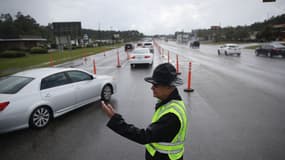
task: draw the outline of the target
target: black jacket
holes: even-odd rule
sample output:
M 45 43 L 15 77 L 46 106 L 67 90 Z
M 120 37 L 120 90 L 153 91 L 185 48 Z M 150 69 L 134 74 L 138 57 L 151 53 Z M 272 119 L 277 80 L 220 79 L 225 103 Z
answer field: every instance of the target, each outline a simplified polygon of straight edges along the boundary
M 154 142 L 171 142 L 176 135 L 179 131 L 180 127 L 180 122 L 178 118 L 175 114 L 171 113 L 167 113 L 169 114 L 166 114 L 162 117 L 156 122 L 155 123 L 151 123 L 146 129 L 140 129 L 131 124 L 126 123 L 122 116 L 118 114 L 115 114 L 110 120 L 107 125 L 110 129 L 124 137 L 125 137 L 140 144 L 146 144 Z M 156 104 L 156 109 L 172 100 L 181 100 L 181 96 L 179 94 L 177 89 L 175 89 L 166 100 L 160 102 Z M 169 160 L 168 155 L 157 152 L 155 154 L 153 158 L 146 150 L 145 152 L 145 159 L 148 160 Z M 182 157 L 180 160 L 184 159 Z

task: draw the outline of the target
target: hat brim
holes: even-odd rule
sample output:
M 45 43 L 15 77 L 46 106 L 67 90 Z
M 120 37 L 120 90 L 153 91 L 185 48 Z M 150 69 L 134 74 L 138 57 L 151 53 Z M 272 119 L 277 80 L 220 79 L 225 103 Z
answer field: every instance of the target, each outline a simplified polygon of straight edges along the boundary
M 145 80 L 145 81 L 149 83 L 156 84 L 158 84 L 157 80 L 156 82 L 152 77 L 147 77 L 143 79 Z
M 177 77 L 176 78 L 172 83 L 168 84 L 164 84 L 162 85 L 175 86 L 183 85 L 183 80 L 181 78 Z M 152 84 L 162 84 L 160 83 L 156 81 L 151 77 L 147 77 L 143 79 L 145 80 L 145 81 Z

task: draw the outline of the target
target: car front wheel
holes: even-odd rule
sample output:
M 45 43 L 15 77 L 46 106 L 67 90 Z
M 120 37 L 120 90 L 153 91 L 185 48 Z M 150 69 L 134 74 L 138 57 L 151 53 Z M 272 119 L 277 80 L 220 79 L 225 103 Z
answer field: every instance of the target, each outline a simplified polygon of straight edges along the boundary
M 112 89 L 110 85 L 105 85 L 102 90 L 101 97 L 102 100 L 109 101 L 111 98 L 112 93 Z
M 39 107 L 35 109 L 32 113 L 30 117 L 29 122 L 30 127 L 35 128 L 41 128 L 46 127 L 52 118 L 52 115 L 51 111 L 48 107 L 42 106 L 43 107 Z

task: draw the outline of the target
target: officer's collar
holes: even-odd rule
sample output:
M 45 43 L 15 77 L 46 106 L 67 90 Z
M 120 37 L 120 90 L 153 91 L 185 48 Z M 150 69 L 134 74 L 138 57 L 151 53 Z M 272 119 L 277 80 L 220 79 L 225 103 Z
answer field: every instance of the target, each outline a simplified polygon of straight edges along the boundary
M 180 96 L 178 91 L 176 87 L 175 90 L 168 96 L 169 97 L 162 101 L 159 101 L 156 105 L 155 109 L 157 109 L 161 106 L 166 104 L 167 103 L 172 100 L 182 100 L 181 96 Z

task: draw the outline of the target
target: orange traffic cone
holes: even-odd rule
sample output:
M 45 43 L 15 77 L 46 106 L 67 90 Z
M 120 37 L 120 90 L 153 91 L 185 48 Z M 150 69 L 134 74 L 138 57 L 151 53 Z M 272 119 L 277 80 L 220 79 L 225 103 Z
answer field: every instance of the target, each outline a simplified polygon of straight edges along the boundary
M 180 71 L 179 73 L 179 62 L 178 55 L 176 55 L 176 72 L 179 76 L 181 73 Z
M 52 68 L 54 66 L 52 54 L 50 54 L 50 62 L 49 64 Z
M 128 51 L 126 52 L 127 54 L 127 60 L 131 59 L 130 58 L 130 55 Z
M 96 74 L 96 68 L 95 59 L 93 59 L 93 73 Z
M 170 52 L 168 50 L 168 63 L 170 63 Z
M 86 55 L 85 53 L 83 54 L 84 58 L 84 59 L 85 64 L 87 60 Z
M 195 90 L 191 88 L 191 75 L 192 63 L 190 60 L 189 65 L 188 78 L 188 85 L 186 89 L 183 90 L 186 92 L 192 92 Z
M 117 50 L 117 66 L 118 68 L 121 67 L 120 62 L 119 52 Z

